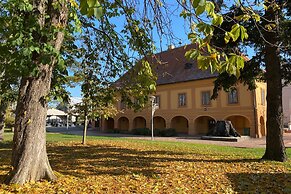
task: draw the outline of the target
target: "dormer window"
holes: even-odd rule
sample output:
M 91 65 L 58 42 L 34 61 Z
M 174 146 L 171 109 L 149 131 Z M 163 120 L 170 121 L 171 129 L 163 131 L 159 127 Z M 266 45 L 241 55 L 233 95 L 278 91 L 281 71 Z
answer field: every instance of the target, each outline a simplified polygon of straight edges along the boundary
M 193 65 L 192 63 L 185 63 L 184 69 L 190 69 L 194 66 Z

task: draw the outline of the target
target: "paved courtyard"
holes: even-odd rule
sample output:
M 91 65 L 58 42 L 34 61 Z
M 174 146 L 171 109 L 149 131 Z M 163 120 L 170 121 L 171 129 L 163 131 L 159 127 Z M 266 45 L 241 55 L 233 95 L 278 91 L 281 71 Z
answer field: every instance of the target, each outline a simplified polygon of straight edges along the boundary
M 236 142 L 220 141 L 206 140 L 202 140 L 201 137 L 183 136 L 179 136 L 175 137 L 154 137 L 155 140 L 166 141 L 173 141 L 195 143 L 208 144 L 221 145 L 237 147 L 245 148 L 260 147 L 265 147 L 266 145 L 266 141 L 265 137 L 261 138 L 250 138 L 246 139 Z M 116 134 L 106 133 L 89 128 L 87 132 L 88 137 L 89 136 L 102 136 L 120 138 L 128 138 L 137 139 L 150 140 L 151 138 L 152 137 L 145 136 L 141 136 L 126 134 Z M 65 127 L 47 127 L 47 132 L 52 133 L 60 133 L 67 134 L 82 135 L 83 131 L 82 127 L 69 127 L 68 129 Z M 285 145 L 287 148 L 291 148 L 291 133 L 284 133 L 284 141 Z

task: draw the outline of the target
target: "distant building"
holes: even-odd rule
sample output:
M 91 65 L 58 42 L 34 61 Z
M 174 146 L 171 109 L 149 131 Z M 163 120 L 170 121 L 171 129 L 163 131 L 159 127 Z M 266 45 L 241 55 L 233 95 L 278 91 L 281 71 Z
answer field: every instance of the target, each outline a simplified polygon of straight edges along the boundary
M 156 102 L 160 108 L 155 112 L 154 119 L 154 128 L 175 128 L 178 133 L 192 135 L 205 135 L 217 120 L 230 120 L 238 132 L 242 135 L 248 135 L 254 137 L 261 137 L 266 135 L 266 130 L 265 126 L 266 118 L 266 84 L 257 82 L 257 89 L 254 91 L 250 91 L 242 84 L 235 85 L 229 93 L 220 90 L 217 100 L 210 99 L 217 74 L 211 74 L 210 71 L 203 71 L 197 68 L 197 61 L 188 61 L 185 57 L 185 52 L 194 46 L 190 46 L 171 49 L 154 55 L 153 58 L 153 68 L 157 75 L 157 88 L 155 96 Z M 151 118 L 151 112 L 150 108 L 144 110 L 136 113 L 131 110 L 126 109 L 121 101 L 117 105 L 119 110 L 123 110 L 123 113 L 119 113 L 116 117 L 103 120 L 102 126 L 102 130 L 106 130 L 116 128 L 121 130 L 130 131 L 135 128 L 150 128 Z
M 289 128 L 289 126 L 291 123 L 291 86 L 289 85 L 290 86 L 283 87 L 282 91 L 282 95 L 283 111 L 283 119 L 284 127 Z
M 66 126 L 67 122 L 68 114 L 65 112 L 64 111 L 53 108 L 51 108 L 47 110 L 47 120 L 46 118 L 47 125 L 55 126 L 57 127 L 62 126 Z

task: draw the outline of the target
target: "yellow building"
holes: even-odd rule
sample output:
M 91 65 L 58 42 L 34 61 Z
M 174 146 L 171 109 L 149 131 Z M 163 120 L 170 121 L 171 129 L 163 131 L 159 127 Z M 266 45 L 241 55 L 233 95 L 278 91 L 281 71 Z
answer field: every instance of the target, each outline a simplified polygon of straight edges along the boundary
M 211 74 L 210 71 L 202 71 L 198 69 L 195 61 L 188 61 L 185 57 L 185 52 L 193 46 L 188 46 L 171 49 L 157 54 L 153 56 L 154 71 L 157 73 L 157 88 L 155 96 L 155 101 L 159 106 L 154 115 L 154 128 L 162 129 L 167 128 L 174 128 L 178 133 L 192 135 L 205 135 L 210 127 L 218 120 L 230 120 L 237 131 L 242 135 L 249 135 L 252 137 L 260 137 L 265 136 L 266 132 L 265 126 L 266 118 L 266 84 L 257 82 L 257 90 L 251 91 L 247 90 L 247 87 L 242 84 L 238 84 L 228 93 L 220 91 L 217 100 L 210 100 L 215 80 L 217 74 Z M 124 109 L 123 112 L 102 122 L 102 130 L 112 129 L 116 128 L 121 130 L 130 131 L 136 128 L 150 128 L 151 122 L 151 109 L 148 108 L 139 112 L 128 110 L 123 107 L 121 102 L 118 102 L 118 110 Z

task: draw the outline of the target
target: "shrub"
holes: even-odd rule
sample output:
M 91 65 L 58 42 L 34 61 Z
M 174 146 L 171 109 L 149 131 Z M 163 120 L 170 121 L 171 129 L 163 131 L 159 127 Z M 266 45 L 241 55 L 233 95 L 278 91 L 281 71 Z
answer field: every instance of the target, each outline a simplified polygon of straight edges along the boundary
M 165 129 L 154 129 L 154 136 L 169 137 L 176 136 L 177 134 L 175 129 L 173 128 L 169 128 Z M 151 135 L 151 129 L 147 128 L 136 128 L 132 130 L 132 134 L 137 135 L 145 135 L 147 136 Z
M 116 128 L 112 129 L 107 129 L 106 132 L 109 133 L 120 133 L 121 130 Z
M 131 132 L 127 130 L 125 130 L 119 129 L 119 133 L 124 134 L 131 134 Z
M 132 130 L 132 133 L 135 135 L 150 135 L 151 133 L 150 129 L 146 128 L 136 128 Z
M 177 134 L 175 129 L 173 128 L 166 128 L 168 129 L 164 129 L 160 130 L 160 131 L 159 135 L 163 137 L 170 137 L 178 135 Z
M 161 129 L 154 129 L 154 136 L 160 136 L 160 133 Z

